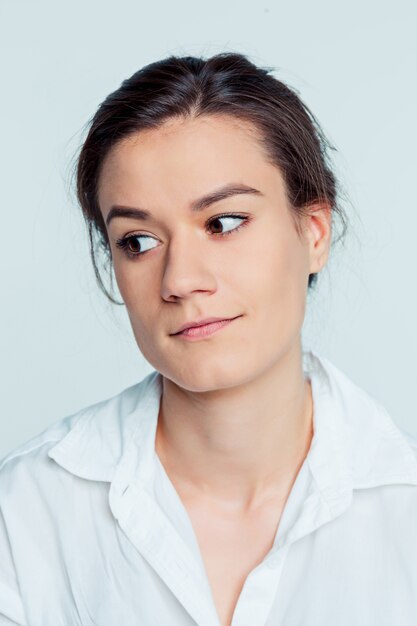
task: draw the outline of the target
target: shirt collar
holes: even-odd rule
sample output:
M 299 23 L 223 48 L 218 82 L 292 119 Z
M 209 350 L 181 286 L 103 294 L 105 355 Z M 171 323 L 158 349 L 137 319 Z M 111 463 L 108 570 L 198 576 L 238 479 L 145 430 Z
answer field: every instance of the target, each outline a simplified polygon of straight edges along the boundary
M 307 458 L 308 463 L 322 496 L 335 515 L 346 507 L 353 489 L 362 489 L 392 484 L 417 484 L 417 459 L 405 435 L 380 403 L 356 384 L 345 374 L 325 357 L 311 351 L 303 355 L 304 368 L 312 380 L 314 407 L 314 435 Z
M 311 380 L 314 406 L 313 417 L 313 438 L 306 460 L 323 498 L 334 514 L 346 507 L 352 490 L 397 483 L 417 484 L 417 459 L 405 436 L 381 404 L 365 392 L 324 356 L 310 350 L 303 352 L 303 369 Z M 153 371 L 141 381 L 110 398 L 90 406 L 68 418 L 72 425 L 66 435 L 48 451 L 48 455 L 67 471 L 85 479 L 111 482 L 115 493 L 123 491 L 131 481 L 145 486 L 154 470 L 155 438 L 163 378 L 159 372 Z

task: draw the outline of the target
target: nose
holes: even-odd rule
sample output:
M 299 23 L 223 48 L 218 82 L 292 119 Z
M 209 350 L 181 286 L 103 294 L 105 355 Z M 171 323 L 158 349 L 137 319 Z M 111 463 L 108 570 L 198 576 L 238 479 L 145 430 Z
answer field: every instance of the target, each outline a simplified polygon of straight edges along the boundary
M 168 301 L 186 297 L 196 291 L 211 292 L 215 291 L 217 282 L 210 258 L 201 241 L 198 237 L 184 231 L 175 238 L 171 239 L 168 250 L 161 285 L 161 297 Z

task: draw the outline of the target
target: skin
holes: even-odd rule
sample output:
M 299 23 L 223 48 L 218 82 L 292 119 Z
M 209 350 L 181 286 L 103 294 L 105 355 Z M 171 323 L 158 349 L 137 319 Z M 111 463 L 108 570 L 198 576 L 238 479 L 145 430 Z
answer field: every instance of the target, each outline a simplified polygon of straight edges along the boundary
M 328 258 L 331 235 L 331 209 L 326 203 L 311 205 L 309 214 L 302 218 L 302 237 L 297 232 L 280 170 L 268 160 L 252 126 L 225 115 L 171 120 L 159 128 L 145 131 L 123 139 L 111 149 L 104 162 L 98 185 L 99 206 L 105 220 L 113 204 L 144 208 L 153 214 L 147 221 L 117 216 L 107 225 L 116 280 L 126 307 L 137 344 L 147 361 L 164 376 L 155 448 L 167 471 L 195 517 L 196 527 L 204 514 L 215 516 L 230 528 L 247 523 L 249 536 L 255 514 L 268 511 L 279 502 L 284 504 L 313 436 L 311 384 L 302 371 L 301 330 L 305 314 L 308 274 L 322 270 Z M 184 322 L 207 316 L 231 317 L 242 316 L 215 334 L 191 343 L 170 335 Z M 217 202 L 199 212 L 190 212 L 190 202 L 228 183 L 245 183 L 263 194 L 239 194 Z M 137 239 L 148 252 L 132 260 L 115 243 L 121 236 L 147 234 L 154 239 Z M 208 219 L 227 211 L 251 218 L 241 229 L 223 237 L 217 233 L 235 228 L 245 220 L 219 220 L 208 226 Z

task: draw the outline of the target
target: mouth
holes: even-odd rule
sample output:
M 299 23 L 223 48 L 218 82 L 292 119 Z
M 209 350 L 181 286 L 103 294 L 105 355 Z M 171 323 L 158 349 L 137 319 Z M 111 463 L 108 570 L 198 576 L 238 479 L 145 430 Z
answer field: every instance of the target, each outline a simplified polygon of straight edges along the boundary
M 174 334 L 173 336 L 182 338 L 187 339 L 200 339 L 211 335 L 230 324 L 241 316 L 238 316 L 233 318 L 218 320 L 204 324 L 187 328 L 181 331 Z

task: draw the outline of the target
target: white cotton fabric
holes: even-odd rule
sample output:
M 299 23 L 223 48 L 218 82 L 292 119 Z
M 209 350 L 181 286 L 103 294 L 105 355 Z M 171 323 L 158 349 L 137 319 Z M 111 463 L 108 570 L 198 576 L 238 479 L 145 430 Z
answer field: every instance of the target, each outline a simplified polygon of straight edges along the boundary
M 0 624 L 35 626 L 220 626 L 195 534 L 189 516 L 155 451 L 155 436 L 162 385 L 161 375 L 155 370 L 138 383 L 113 396 L 56 422 L 9 454 L 0 463 Z M 307 350 L 303 354 L 303 369 L 312 382 L 314 431 L 311 446 L 292 487 L 279 524 L 272 549 L 248 575 L 234 611 L 232 626 L 415 626 L 417 622 L 417 439 L 397 426 L 385 409 L 326 358 Z

